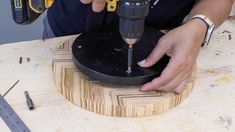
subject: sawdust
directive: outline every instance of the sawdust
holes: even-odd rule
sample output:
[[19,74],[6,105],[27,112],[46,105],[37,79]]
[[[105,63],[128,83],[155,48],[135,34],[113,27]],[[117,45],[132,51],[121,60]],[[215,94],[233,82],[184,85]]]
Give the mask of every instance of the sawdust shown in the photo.
[[225,30],[221,33],[232,33],[230,31],[226,30]]
[[212,88],[218,86],[215,84],[210,84],[210,88],[211,86]]
[[219,85],[224,84],[230,83],[231,81],[231,77],[228,73],[224,73],[222,76],[212,82],[210,85],[211,88],[216,87]]
[[217,85],[221,84],[228,83],[231,81],[231,78],[229,74],[228,73],[224,73],[226,74],[223,74],[223,76],[215,80],[213,84]]
[[217,49],[216,51],[215,49],[215,55],[219,55],[223,52],[222,51]]
[[146,123],[141,120],[136,120],[141,129],[141,132],[147,132],[147,128],[145,124]]
[[228,116],[219,116],[218,119],[219,124],[223,126],[221,127],[227,128],[225,129],[229,129],[229,128],[232,124],[232,118]]
[[[231,34],[233,33],[227,30],[225,30],[221,33],[226,34],[227,34],[228,40],[231,40],[232,39],[232,35]],[[224,35],[221,36],[226,37]]]
[[232,72],[232,70],[233,66],[224,66],[216,68],[203,69],[199,69],[197,70],[197,74],[194,76],[198,77],[209,76],[213,75],[214,76],[222,74],[226,74],[224,73],[228,74]]
[[56,132],[62,132],[62,130],[59,126],[57,129],[56,127]]

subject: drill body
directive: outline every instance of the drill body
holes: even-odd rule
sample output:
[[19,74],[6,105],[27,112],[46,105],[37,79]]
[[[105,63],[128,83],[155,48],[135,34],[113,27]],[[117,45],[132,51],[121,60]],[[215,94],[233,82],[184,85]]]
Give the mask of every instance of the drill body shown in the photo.
[[15,23],[23,25],[29,24],[35,21],[45,10],[51,6],[54,1],[55,0],[11,0],[11,4],[13,20],[15,21]]
[[127,68],[126,72],[129,74],[131,74],[132,70],[132,60],[133,46],[141,37],[144,31],[145,19],[145,18],[148,14],[149,10],[149,4],[148,0],[123,0],[118,2],[117,13],[119,16],[119,30],[123,40],[128,44],[128,57]]

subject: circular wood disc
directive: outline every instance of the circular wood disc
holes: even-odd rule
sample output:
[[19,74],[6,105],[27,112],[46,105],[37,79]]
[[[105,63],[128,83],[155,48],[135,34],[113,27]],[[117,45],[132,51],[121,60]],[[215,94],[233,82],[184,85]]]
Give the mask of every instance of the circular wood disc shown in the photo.
[[180,94],[176,94],[171,92],[156,91],[144,92],[139,92],[139,86],[124,86],[106,85],[94,82],[88,81],[78,70],[74,64],[72,59],[71,46],[75,38],[66,41],[55,51],[54,55],[52,68],[56,84],[58,88],[60,93],[67,99],[76,105],[86,110],[100,114],[104,115],[120,117],[134,117],[155,115],[168,110],[176,106],[182,102],[191,92],[193,88],[195,79],[193,79],[188,83],[188,87]]
[[169,62],[169,57],[165,56],[156,63],[156,64],[149,68],[143,68],[137,65],[137,61],[138,62],[144,59],[149,55],[156,45],[158,41],[164,34],[154,28],[146,27],[142,37],[133,47],[132,68],[132,72],[127,74],[127,70],[128,46],[122,39],[119,32],[117,27],[109,25],[105,25],[81,34],[74,42],[72,47],[72,51],[73,57],[75,64],[80,71],[90,79],[93,80],[105,83],[119,85],[138,85],[143,84],[150,81],[154,78],[159,76]]

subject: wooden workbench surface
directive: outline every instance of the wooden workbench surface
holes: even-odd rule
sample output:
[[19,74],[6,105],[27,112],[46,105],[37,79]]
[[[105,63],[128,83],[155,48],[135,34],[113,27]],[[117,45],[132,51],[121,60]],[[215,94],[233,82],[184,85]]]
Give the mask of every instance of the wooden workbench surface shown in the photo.
[[[58,45],[65,40],[69,39],[69,37],[60,38],[48,40],[43,42],[41,40],[8,44],[0,46],[0,93],[2,94],[18,80],[21,80],[17,85],[5,98],[32,131],[70,131],[68,132],[77,131],[97,132],[112,131],[133,131],[137,132],[150,131],[211,131],[235,131],[235,43],[235,20],[229,20],[215,32],[209,47],[201,50],[198,60],[198,69],[197,78],[194,90],[185,101],[175,108],[156,116],[136,118],[125,118],[109,117],[89,112],[74,105],[65,99],[56,89],[53,78],[51,69],[53,52]],[[27,89],[36,106],[36,110],[29,111],[26,105],[24,93]],[[0,118],[0,132],[10,131]],[[19,64],[19,59],[22,55],[22,64]],[[30,62],[27,62],[27,57],[30,57]]]

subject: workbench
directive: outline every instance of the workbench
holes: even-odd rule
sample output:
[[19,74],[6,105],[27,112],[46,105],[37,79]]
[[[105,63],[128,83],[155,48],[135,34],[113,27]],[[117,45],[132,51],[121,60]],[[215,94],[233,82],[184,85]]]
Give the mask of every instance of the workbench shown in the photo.
[[[148,131],[152,132],[163,131],[210,131],[214,132],[229,131],[235,131],[235,46],[235,20],[227,20],[220,28],[216,30],[213,36],[209,47],[201,49],[197,63],[197,70],[195,87],[189,97],[178,106],[168,111],[155,116],[135,118],[127,118],[109,117],[86,111],[74,105],[65,99],[58,91],[53,80],[52,69],[52,62],[53,52],[59,44],[73,36],[64,37],[46,40],[47,41],[39,40],[6,44],[0,46],[0,93],[2,94],[14,84],[18,80],[20,80],[11,92],[7,94],[5,98],[12,107],[32,131],[54,131],[58,132],[63,131],[101,132],[108,131],[120,131],[125,132],[129,131],[138,132]],[[33,111],[28,110],[24,93],[27,89],[36,107]],[[10,131],[1,118],[0,121],[0,132]],[[19,63],[19,57],[22,57],[22,64]]]

